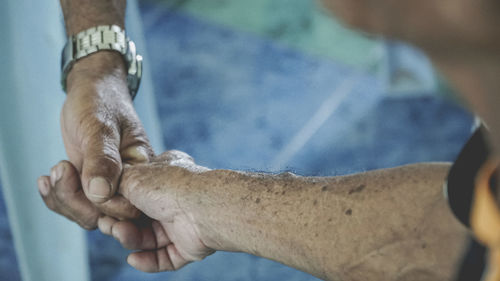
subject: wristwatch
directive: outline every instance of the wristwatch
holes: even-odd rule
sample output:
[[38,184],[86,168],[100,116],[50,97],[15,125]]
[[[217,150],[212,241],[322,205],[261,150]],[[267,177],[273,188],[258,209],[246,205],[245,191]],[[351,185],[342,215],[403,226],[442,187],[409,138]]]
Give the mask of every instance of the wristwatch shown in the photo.
[[66,91],[66,79],[72,67],[76,61],[87,56],[102,50],[109,50],[116,51],[122,54],[128,70],[127,77],[128,86],[132,99],[136,96],[142,76],[142,56],[137,54],[135,44],[126,36],[125,31],[116,25],[103,25],[90,28],[69,37],[67,42],[62,51],[61,64],[61,82],[63,90]]

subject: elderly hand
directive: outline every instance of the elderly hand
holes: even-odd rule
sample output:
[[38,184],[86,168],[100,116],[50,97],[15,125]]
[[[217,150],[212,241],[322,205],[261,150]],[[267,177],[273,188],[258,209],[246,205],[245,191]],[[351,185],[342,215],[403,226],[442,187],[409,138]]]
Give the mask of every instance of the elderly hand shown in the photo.
[[192,196],[196,194],[189,186],[188,182],[191,176],[208,169],[194,164],[193,159],[186,154],[178,151],[169,151],[156,158],[150,163],[131,165],[126,165],[120,185],[120,192],[149,217],[133,220],[118,220],[110,216],[100,216],[98,211],[86,198],[80,186],[78,172],[72,164],[66,161],[61,162],[58,167],[61,171],[61,178],[53,183],[48,177],[39,178],[39,186],[46,192],[41,192],[43,199],[48,207],[54,211],[71,219],[86,227],[94,223],[85,220],[91,217],[99,217],[98,226],[103,233],[114,236],[125,248],[141,251],[129,255],[128,263],[141,271],[154,272],[177,269],[192,261],[200,260],[213,252],[202,240],[198,229],[193,220],[193,216],[188,204],[184,204],[186,197],[179,194]]
[[153,221],[142,226],[134,221],[119,221],[109,217],[101,217],[98,224],[101,231],[114,237],[126,248],[139,251],[130,255],[127,260],[129,264],[140,270],[148,272],[155,272],[178,269],[190,262],[200,260],[214,252],[212,248],[207,247],[196,224],[193,204],[203,198],[196,198],[199,194],[190,182],[195,174],[209,170],[206,168],[196,165],[191,157],[181,151],[167,151],[149,163],[130,166],[125,168],[120,184],[120,192]]
[[[82,59],[75,64],[68,77],[67,84],[67,98],[64,104],[61,115],[61,126],[65,147],[70,161],[79,173],[73,173],[70,163],[61,162],[52,169],[50,178],[44,177],[39,179],[40,192],[48,195],[47,184],[50,180],[52,186],[70,180],[71,186],[64,187],[62,195],[59,191],[54,193],[54,208],[62,214],[73,214],[69,217],[88,229],[97,227],[97,218],[102,213],[118,218],[134,218],[139,216],[140,212],[121,196],[116,194],[123,163],[133,164],[147,162],[153,153],[140,121],[134,110],[127,86],[124,61],[118,53],[102,51]],[[78,204],[72,205],[55,203],[65,199],[69,192],[78,197]],[[64,172],[70,170],[71,179],[61,180]]]

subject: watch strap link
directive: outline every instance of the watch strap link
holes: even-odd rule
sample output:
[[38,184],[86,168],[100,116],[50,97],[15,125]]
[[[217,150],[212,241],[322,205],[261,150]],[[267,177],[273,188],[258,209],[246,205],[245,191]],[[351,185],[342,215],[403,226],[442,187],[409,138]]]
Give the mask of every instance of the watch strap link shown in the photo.
[[64,91],[66,91],[66,79],[74,63],[78,60],[96,52],[103,50],[117,51],[122,55],[126,63],[127,71],[127,82],[132,99],[134,98],[139,87],[142,76],[142,57],[137,54],[134,42],[127,38],[124,30],[115,25],[104,25],[90,28],[68,38],[68,41],[65,46],[62,53],[61,67],[62,71],[61,76],[61,83]]
[[127,47],[125,32],[119,27],[115,25],[111,25],[109,26],[99,26],[85,30],[72,37],[73,40],[76,45],[76,50],[74,58],[77,60],[88,55],[96,52],[100,50],[114,50],[124,54],[126,53]]

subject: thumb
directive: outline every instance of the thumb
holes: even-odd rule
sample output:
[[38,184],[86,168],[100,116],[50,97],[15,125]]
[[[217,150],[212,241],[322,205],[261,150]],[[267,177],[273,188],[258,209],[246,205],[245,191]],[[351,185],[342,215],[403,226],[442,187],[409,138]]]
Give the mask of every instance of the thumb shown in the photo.
[[93,134],[91,138],[83,148],[82,184],[85,193],[88,199],[95,203],[101,203],[105,202],[115,194],[122,169],[122,163],[119,151],[119,134],[115,133],[108,134],[102,133],[100,134]]

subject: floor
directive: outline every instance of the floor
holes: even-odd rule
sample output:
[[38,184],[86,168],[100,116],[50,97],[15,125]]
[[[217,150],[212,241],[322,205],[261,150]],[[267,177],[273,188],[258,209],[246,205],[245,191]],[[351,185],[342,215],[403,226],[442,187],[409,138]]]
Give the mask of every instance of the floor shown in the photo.
[[[273,172],[289,170],[304,175],[338,175],[422,161],[452,161],[469,135],[473,118],[459,106],[441,97],[438,92],[409,95],[389,95],[378,75],[366,68],[374,61],[365,55],[379,44],[356,34],[350,34],[308,1],[256,1],[190,0],[161,4],[143,1],[141,5],[145,32],[165,144],[168,149],[180,149],[190,154],[201,164],[213,168],[226,168]],[[180,280],[184,281],[199,280],[317,280],[311,276],[271,261],[244,254],[218,253],[174,273],[148,274],[138,272],[125,264],[126,253],[115,241],[95,231],[89,233],[91,263],[93,280]],[[0,199],[0,272],[3,280],[19,280],[4,204]],[[334,43],[342,37],[351,48]],[[300,13],[301,23],[294,23],[293,13]],[[329,26],[336,30],[330,38],[326,35]]]

